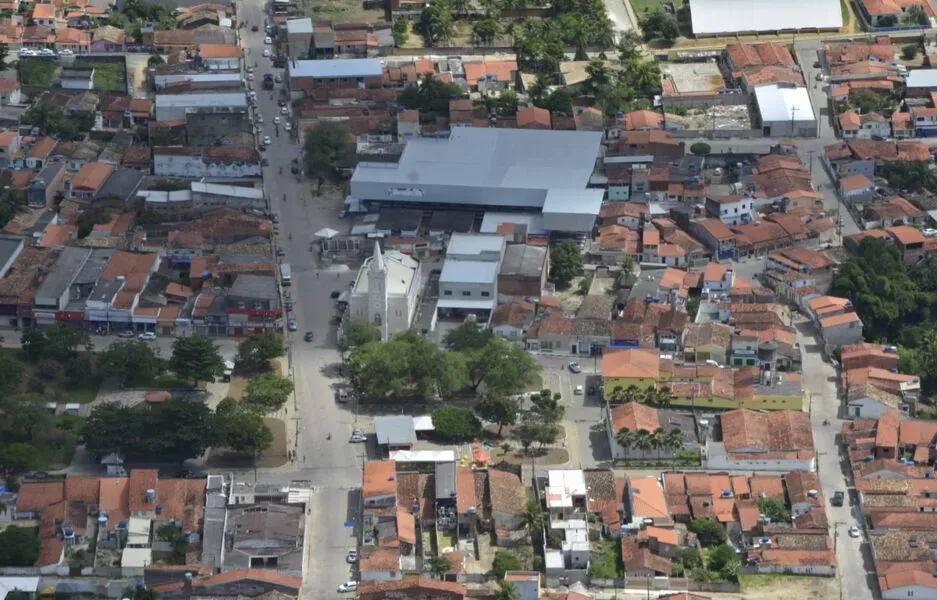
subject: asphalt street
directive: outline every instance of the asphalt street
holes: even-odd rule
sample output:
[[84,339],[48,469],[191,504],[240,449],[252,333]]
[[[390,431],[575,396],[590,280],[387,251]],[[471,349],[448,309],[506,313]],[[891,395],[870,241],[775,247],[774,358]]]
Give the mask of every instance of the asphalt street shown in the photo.
[[[262,0],[247,0],[239,3],[239,20],[249,23],[240,36],[247,66],[257,63],[254,85],[258,95],[258,110],[265,117],[261,135],[270,136],[272,144],[263,153],[271,165],[264,170],[264,184],[272,210],[280,216],[277,244],[287,252],[282,260],[291,264],[293,284],[284,290],[295,307],[290,317],[297,319],[298,331],[290,334],[290,357],[295,384],[297,440],[295,470],[291,472],[282,470],[274,476],[281,480],[290,477],[309,480],[314,489],[307,511],[303,598],[342,598],[336,590],[339,584],[354,577],[345,561],[346,550],[356,547],[355,529],[352,525],[358,510],[357,489],[360,485],[363,447],[347,441],[354,425],[355,415],[334,402],[334,389],[339,383],[337,366],[341,360],[335,348],[335,329],[330,323],[332,312],[331,290],[346,288],[356,273],[343,266],[320,270],[310,250],[314,232],[328,225],[339,229],[338,207],[320,203],[310,194],[310,180],[298,181],[290,172],[291,160],[300,156],[301,146],[281,128],[279,137],[272,119],[281,111],[277,103],[282,85],[278,84],[273,93],[260,89],[264,73],[282,73],[274,69],[271,60],[263,57],[265,7]],[[313,342],[303,342],[303,336],[306,331],[314,332]],[[259,32],[249,32],[250,25],[259,25]]]

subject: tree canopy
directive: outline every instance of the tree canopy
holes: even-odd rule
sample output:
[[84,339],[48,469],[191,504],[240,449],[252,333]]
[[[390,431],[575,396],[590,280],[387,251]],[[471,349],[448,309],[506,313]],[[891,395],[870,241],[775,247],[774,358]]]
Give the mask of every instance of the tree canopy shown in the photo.
[[200,335],[176,338],[173,343],[173,350],[169,365],[172,370],[179,376],[193,381],[193,385],[197,385],[199,381],[213,381],[215,377],[222,374],[224,367],[217,345],[208,338]]
[[418,85],[414,84],[407,87],[400,94],[398,98],[399,103],[407,109],[419,110],[422,118],[432,118],[436,116],[449,116],[449,101],[463,96],[462,90],[454,84],[445,83],[431,74],[427,74]]
[[343,124],[333,121],[319,121],[306,131],[303,148],[306,173],[310,175],[325,179],[334,178],[336,161],[353,149],[350,139],[350,132]]
[[459,407],[442,407],[432,412],[432,419],[435,435],[448,441],[468,441],[478,436],[481,432],[482,427],[480,422],[475,416],[471,409]]
[[675,17],[658,9],[645,17],[641,24],[645,41],[649,41],[658,40],[668,45],[672,45],[680,33],[678,23]]
[[39,556],[40,548],[40,542],[37,528],[11,525],[0,531],[0,566],[7,567],[32,567]]
[[275,411],[280,409],[293,391],[293,383],[290,379],[271,374],[264,374],[253,378],[248,382],[246,400],[247,404],[259,410],[266,411]]
[[165,360],[161,359],[153,345],[143,341],[131,340],[114,342],[103,352],[98,357],[98,365],[104,375],[122,378],[125,385],[131,387],[150,383],[165,371],[167,364]]
[[689,529],[698,536],[700,544],[704,547],[712,547],[724,544],[727,538],[725,527],[713,518],[707,518],[703,517],[694,519],[690,522]]
[[506,551],[497,551],[493,560],[492,567],[492,574],[499,579],[504,579],[504,574],[508,571],[517,571],[522,570],[523,566],[519,557],[512,552]]
[[569,241],[565,241],[551,250],[550,260],[551,265],[550,272],[550,278],[559,288],[565,288],[569,286],[573,278],[582,274],[583,270],[583,260],[581,248],[575,242]]
[[244,340],[239,344],[236,364],[238,369],[247,372],[252,372],[268,370],[270,366],[270,360],[284,354],[283,340],[277,332],[271,331],[264,331],[263,333],[252,335]]

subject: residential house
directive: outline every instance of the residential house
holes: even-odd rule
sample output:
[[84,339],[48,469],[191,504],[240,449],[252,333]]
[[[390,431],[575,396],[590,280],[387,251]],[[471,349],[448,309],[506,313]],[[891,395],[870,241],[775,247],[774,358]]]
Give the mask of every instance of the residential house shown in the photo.
[[704,363],[711,360],[715,361],[720,365],[726,365],[731,341],[732,330],[730,326],[716,322],[706,322],[704,323],[691,323],[686,327],[683,339],[683,355],[686,362]]
[[897,26],[904,28],[916,25],[922,27],[927,26],[906,22],[906,16],[909,10],[913,8],[922,12],[927,17],[932,18],[936,16],[934,9],[926,2],[919,0],[862,0],[858,5],[873,28],[893,28]]
[[96,162],[84,165],[65,185],[68,197],[76,200],[88,202],[95,200],[97,196],[114,171],[114,166],[106,163]]
[[49,161],[55,149],[57,141],[48,135],[40,138],[36,141],[27,149],[25,157],[25,165],[27,169],[39,170],[45,167]]
[[713,254],[715,259],[730,259],[735,258],[737,235],[719,220],[711,218],[694,220],[690,222],[690,233],[704,244]]
[[153,171],[155,176],[191,178],[216,177],[252,178],[261,176],[261,158],[259,152],[253,148],[228,146],[192,148],[179,146],[169,147],[164,146],[153,148]]
[[822,339],[828,349],[854,344],[862,341],[862,323],[849,300],[828,296],[819,296],[807,302],[808,308],[813,317],[815,324],[819,327]]
[[731,226],[749,223],[754,220],[753,206],[752,199],[746,196],[732,195],[707,195],[705,202],[706,213],[708,217],[719,219],[724,225]]
[[[625,459],[647,459],[659,457],[669,458],[678,456],[684,450],[698,451],[700,447],[700,439],[695,417],[665,409],[658,409],[634,401],[614,406],[607,404],[605,417],[606,433],[612,458],[616,460]],[[622,448],[617,439],[618,433],[626,428],[632,435],[642,430],[652,434],[659,428],[668,433],[680,431],[682,443],[678,446],[649,450],[643,450],[634,445]]]
[[754,411],[746,409],[738,409],[723,413],[720,417],[722,441],[707,441],[707,467],[711,469],[790,471],[812,471],[816,464],[816,454],[808,415],[801,411]]
[[89,32],[70,27],[60,28],[55,31],[55,46],[57,51],[68,50],[75,54],[87,54],[90,50],[92,37]]
[[508,244],[505,248],[498,274],[498,293],[510,296],[522,296],[528,298],[539,298],[546,285],[549,268],[548,253],[547,248],[525,244]]
[[616,388],[626,389],[632,385],[641,389],[656,388],[661,376],[659,351],[655,349],[624,349],[611,351],[604,354],[602,358],[602,375],[605,399],[609,399]]
[[885,231],[898,248],[902,255],[906,264],[912,265],[925,258],[928,251],[927,240],[920,230],[909,225],[900,225],[891,227],[885,229]]
[[123,52],[125,49],[125,33],[123,29],[108,25],[103,25],[92,30],[91,52]]
[[844,139],[865,138],[888,138],[891,132],[891,125],[888,119],[877,113],[873,112],[860,114],[854,111],[846,111],[839,116],[839,124],[842,135]]
[[855,174],[844,177],[839,180],[839,191],[841,196],[848,201],[853,201],[858,199],[867,198],[874,195],[876,187],[874,183],[870,178],[863,174]]
[[491,515],[498,545],[508,545],[522,527],[522,519],[527,501],[527,495],[525,487],[519,475],[513,472],[491,467],[488,471],[487,486],[491,509]]
[[868,206],[863,214],[864,225],[866,229],[890,228],[903,225],[919,226],[923,225],[928,216],[925,212],[902,197],[898,196],[889,199],[886,203],[875,203]]

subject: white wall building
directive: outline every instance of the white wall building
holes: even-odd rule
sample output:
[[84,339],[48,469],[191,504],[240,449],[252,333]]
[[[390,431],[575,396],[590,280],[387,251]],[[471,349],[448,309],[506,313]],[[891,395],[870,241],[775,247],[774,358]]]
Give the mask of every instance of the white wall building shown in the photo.
[[692,30],[696,36],[711,36],[746,33],[809,30],[838,30],[843,26],[841,7],[838,0],[791,0],[781,3],[770,0],[690,0],[689,4]]
[[382,253],[378,242],[375,242],[374,252],[372,256],[364,261],[353,286],[349,304],[351,317],[365,320],[379,328],[383,339],[388,339],[399,332],[406,331],[412,323],[419,303],[418,299],[422,279],[420,262],[396,251]]
[[460,318],[467,314],[476,314],[480,324],[487,323],[497,304],[498,292],[498,275],[505,248],[505,239],[502,235],[474,234],[462,234],[456,233],[451,236],[447,249],[446,258],[439,279],[439,299],[437,303],[437,317],[442,318],[452,317]]
[[[784,85],[773,84],[755,87],[755,100],[761,129],[764,137],[817,137],[817,122],[807,89],[803,87],[795,87]],[[837,13],[839,8],[837,3]]]
[[189,178],[247,178],[260,177],[262,173],[260,153],[251,148],[225,146],[205,148],[174,147],[154,147],[153,156],[153,174],[157,176]]

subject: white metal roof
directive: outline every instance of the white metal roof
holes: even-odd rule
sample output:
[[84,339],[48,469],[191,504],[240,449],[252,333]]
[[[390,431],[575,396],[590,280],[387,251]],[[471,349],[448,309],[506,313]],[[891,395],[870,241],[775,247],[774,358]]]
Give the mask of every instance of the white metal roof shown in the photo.
[[909,71],[909,72],[906,78],[906,88],[926,88],[937,87],[937,69],[917,69]]
[[451,450],[430,451],[398,450],[389,452],[389,459],[399,462],[455,462],[455,452]]
[[481,233],[496,233],[499,227],[503,224],[507,223],[525,226],[528,234],[537,235],[545,234],[542,223],[542,215],[535,213],[506,213],[489,211],[485,213],[480,230]]
[[38,591],[40,579],[39,577],[17,576],[5,576],[0,578],[0,598],[4,598],[13,591],[19,591],[34,594]]
[[504,236],[500,235],[453,233],[451,236],[446,250],[447,254],[470,255],[480,255],[486,253],[492,253],[499,254],[505,242]]
[[843,26],[840,0],[787,0],[782,2],[777,0],[690,0],[692,32],[697,35],[711,35],[729,33],[813,29],[838,29]]
[[437,301],[437,308],[452,308],[470,310],[493,310],[495,306],[495,299],[488,300],[455,298],[442,298]]
[[320,60],[307,60],[289,61],[288,66],[288,72],[291,78],[298,77],[327,78],[370,77],[383,76],[383,67],[380,59],[322,59]]
[[244,92],[230,92],[228,93],[207,93],[185,94],[168,94],[155,96],[155,105],[156,109],[163,108],[190,107],[227,107],[231,106],[236,107],[247,107],[247,100]]
[[814,122],[815,118],[807,89],[803,87],[781,87],[775,84],[771,85],[760,86],[755,89],[756,102],[763,122]]
[[313,31],[313,26],[311,18],[301,18],[299,19],[290,19],[286,21],[287,34],[311,34]]
[[264,198],[264,189],[239,186],[218,184],[199,182],[191,182],[191,191],[194,192],[234,197],[261,200]]
[[444,263],[439,280],[440,284],[485,283],[492,283],[496,281],[499,268],[499,261],[457,260],[447,259]]
[[565,190],[551,189],[547,193],[542,211],[543,213],[574,214],[580,214],[598,216],[604,196],[604,190],[600,189]]

